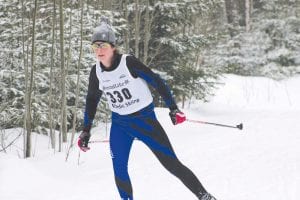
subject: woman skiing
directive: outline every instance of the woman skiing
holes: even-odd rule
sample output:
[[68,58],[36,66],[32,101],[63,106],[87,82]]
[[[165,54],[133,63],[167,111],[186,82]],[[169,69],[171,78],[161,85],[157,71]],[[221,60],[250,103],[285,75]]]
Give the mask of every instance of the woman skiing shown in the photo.
[[163,98],[170,111],[169,115],[174,125],[184,122],[186,118],[184,114],[178,108],[173,98],[169,89],[165,83],[161,78],[133,56],[117,53],[115,35],[107,19],[102,18],[99,26],[95,28],[92,38],[92,46],[97,60],[96,64],[92,67],[89,78],[89,82],[84,117],[84,128],[78,139],[78,145],[81,150],[85,152],[89,149],[88,144],[90,137],[90,131],[98,103],[103,94],[107,97],[110,108],[112,112],[112,121],[110,133],[110,145],[116,185],[122,200],[133,200],[132,186],[128,172],[128,160],[132,144],[135,138],[141,141],[148,146],[165,168],[174,175],[201,200],[216,200],[213,196],[208,193],[194,174],[185,166],[179,161],[164,130],[156,118],[154,111],[153,99],[147,83],[156,89]]

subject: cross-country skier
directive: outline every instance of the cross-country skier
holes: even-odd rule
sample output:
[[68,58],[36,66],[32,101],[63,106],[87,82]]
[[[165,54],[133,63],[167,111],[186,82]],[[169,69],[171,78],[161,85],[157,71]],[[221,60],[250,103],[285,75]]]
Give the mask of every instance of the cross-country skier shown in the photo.
[[110,133],[110,145],[116,185],[122,200],[133,200],[132,186],[128,172],[128,160],[132,144],[135,138],[147,145],[164,167],[172,174],[181,180],[183,184],[195,194],[199,200],[217,200],[207,192],[193,172],[179,161],[164,130],[158,121],[154,112],[153,98],[149,89],[148,84],[155,88],[163,98],[170,111],[169,115],[174,125],[184,122],[186,120],[184,113],[179,110],[174,100],[168,87],[160,77],[136,58],[134,56],[117,53],[115,35],[107,18],[101,18],[100,26],[96,27],[92,36],[92,46],[97,60],[96,64],[92,67],[89,78],[89,82],[84,117],[84,128],[78,140],[78,145],[81,150],[85,152],[90,149],[88,145],[92,123],[96,112],[96,108],[100,99],[103,94],[107,97],[110,108],[112,112],[112,121]]

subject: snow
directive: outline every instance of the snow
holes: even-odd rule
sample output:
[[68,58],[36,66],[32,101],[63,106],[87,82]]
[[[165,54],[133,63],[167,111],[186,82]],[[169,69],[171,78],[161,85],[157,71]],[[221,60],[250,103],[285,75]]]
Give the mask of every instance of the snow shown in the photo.
[[[179,159],[195,173],[208,191],[215,195],[218,200],[280,200],[284,199],[293,200],[300,200],[300,146],[300,126],[299,122],[300,110],[300,76],[281,81],[275,81],[260,77],[244,77],[232,75],[226,75],[223,79],[224,85],[217,90],[210,103],[194,102],[189,108],[184,110],[188,118],[232,125],[244,123],[244,130],[233,129],[187,122],[176,126],[172,125],[168,116],[168,109],[156,108],[158,118],[167,132]],[[17,155],[21,156],[22,138],[18,140],[17,144],[7,149],[7,153],[0,153],[0,200],[77,200],[81,199],[96,200],[114,200],[119,199],[114,181],[108,143],[97,143],[91,144],[91,151],[79,154],[78,148],[74,148],[71,152],[69,160],[65,162],[65,149],[62,154],[49,149],[49,138],[41,135],[35,135],[32,140],[35,147],[34,157],[27,159],[19,159]],[[140,141],[135,141],[130,157],[129,170],[133,185],[135,199],[147,200],[196,199],[179,181],[165,170],[150,151]],[[98,140],[106,136],[105,124],[93,129],[92,140]],[[17,136],[21,130],[16,128],[4,131],[8,140]]]

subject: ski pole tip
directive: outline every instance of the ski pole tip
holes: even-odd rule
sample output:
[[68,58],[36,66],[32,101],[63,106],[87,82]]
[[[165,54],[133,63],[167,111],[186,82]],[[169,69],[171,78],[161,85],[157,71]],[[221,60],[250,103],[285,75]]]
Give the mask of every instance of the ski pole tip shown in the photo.
[[243,124],[241,123],[235,127],[239,128],[238,129],[242,130],[243,128]]

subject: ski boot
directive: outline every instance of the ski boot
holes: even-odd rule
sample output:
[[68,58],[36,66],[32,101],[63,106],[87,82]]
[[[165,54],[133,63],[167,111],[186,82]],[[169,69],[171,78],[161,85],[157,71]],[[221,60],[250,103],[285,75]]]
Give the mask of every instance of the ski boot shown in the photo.
[[199,199],[200,200],[218,200],[210,194],[208,193],[203,193],[205,194],[200,194]]

